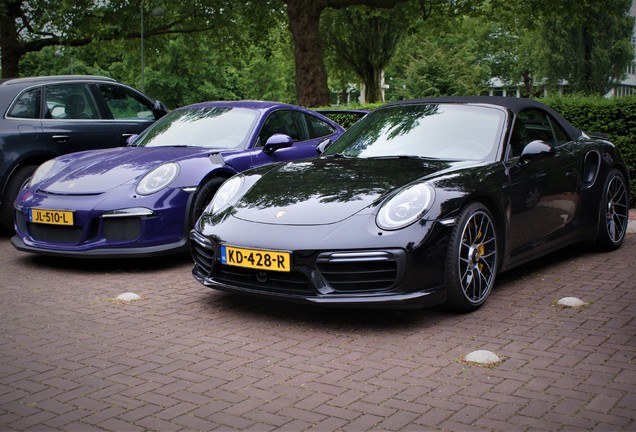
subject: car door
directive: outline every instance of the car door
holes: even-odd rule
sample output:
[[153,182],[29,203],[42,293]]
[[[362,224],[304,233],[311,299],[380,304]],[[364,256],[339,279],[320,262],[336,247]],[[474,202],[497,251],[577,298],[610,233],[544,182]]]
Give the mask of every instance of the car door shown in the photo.
[[[573,219],[578,205],[578,169],[575,158],[568,150],[567,144],[570,140],[566,134],[547,112],[536,109],[529,109],[521,112],[517,115],[509,143],[509,162],[511,167],[509,171],[511,206],[509,232],[508,238],[511,257],[522,258],[550,247],[550,242],[556,239]],[[527,159],[522,156],[523,148],[533,141],[540,141],[542,148],[550,151]]]
[[154,103],[141,94],[129,88],[119,84],[113,83],[99,83],[94,86],[95,97],[98,102],[103,117],[107,126],[120,145],[126,145],[126,141],[130,136],[139,134],[166,112],[155,113]]
[[[270,163],[314,157],[318,155],[316,145],[326,138],[333,137],[336,133],[336,129],[318,117],[300,111],[288,110],[279,110],[271,113],[265,121],[259,133],[256,147],[251,154],[253,167]],[[262,151],[262,147],[270,137],[276,133],[288,135],[293,139],[292,147],[280,149],[268,155]]]
[[115,138],[114,134],[110,129],[100,113],[97,102],[87,83],[64,83],[44,85],[44,113],[42,121],[43,131],[48,140],[49,148],[52,154],[58,155],[76,151],[119,146],[121,141]]
[[[15,162],[9,155],[22,155],[32,153],[39,154],[45,150],[46,144],[42,144],[49,141],[43,135],[41,116],[40,114],[42,102],[42,91],[41,87],[35,87],[25,91],[17,97],[15,102],[12,104],[3,120],[3,144],[0,150],[0,159],[7,161]],[[11,166],[4,167],[10,172]]]

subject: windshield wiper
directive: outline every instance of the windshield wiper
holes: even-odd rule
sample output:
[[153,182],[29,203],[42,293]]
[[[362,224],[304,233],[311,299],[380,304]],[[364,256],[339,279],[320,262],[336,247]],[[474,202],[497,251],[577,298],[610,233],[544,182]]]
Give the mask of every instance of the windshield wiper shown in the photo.
[[426,159],[433,160],[437,158],[425,157],[427,156],[409,155],[385,155],[383,156],[371,156],[366,158],[369,159],[418,159],[418,160],[422,159]]

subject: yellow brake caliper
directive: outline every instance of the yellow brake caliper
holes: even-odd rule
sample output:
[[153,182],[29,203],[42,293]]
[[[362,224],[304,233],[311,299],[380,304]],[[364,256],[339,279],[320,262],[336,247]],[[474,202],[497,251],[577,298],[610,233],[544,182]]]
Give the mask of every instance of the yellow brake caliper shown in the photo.
[[[477,247],[478,255],[477,266],[480,272],[481,272],[483,268],[483,264],[481,261],[481,257],[484,255],[485,251],[485,247],[483,242]],[[479,230],[476,240],[480,240],[482,237],[482,232],[480,231]]]

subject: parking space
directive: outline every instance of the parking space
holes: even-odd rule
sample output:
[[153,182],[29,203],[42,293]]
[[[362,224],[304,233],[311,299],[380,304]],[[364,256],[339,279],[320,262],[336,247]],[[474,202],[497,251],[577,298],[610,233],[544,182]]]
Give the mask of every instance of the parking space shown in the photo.
[[[146,261],[80,261],[32,256],[14,250],[6,236],[0,238],[0,430],[107,430],[111,431],[234,430],[495,430],[636,430],[636,235],[630,234],[620,251],[601,254],[586,246],[573,247],[500,276],[492,295],[484,307],[472,314],[453,315],[437,309],[401,311],[323,309],[237,297],[205,288],[192,278],[190,258],[186,256]],[[490,368],[465,363],[462,356],[480,348],[493,351],[505,360]],[[555,307],[554,301],[572,295],[590,304],[578,309]],[[112,300],[126,291],[142,295],[140,302],[124,303]]]

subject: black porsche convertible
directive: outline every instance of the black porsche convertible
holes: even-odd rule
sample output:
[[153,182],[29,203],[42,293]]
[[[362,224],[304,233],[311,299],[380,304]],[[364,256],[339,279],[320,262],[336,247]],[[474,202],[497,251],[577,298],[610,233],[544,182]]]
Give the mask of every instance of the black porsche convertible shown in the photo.
[[488,97],[448,97],[390,103],[368,114],[334,143],[322,142],[320,157],[257,168],[232,177],[222,185],[190,234],[195,278],[206,286],[232,292],[317,304],[364,307],[411,307],[444,304],[452,311],[467,312],[479,308],[489,296],[497,274],[575,242],[593,242],[602,250],[615,249],[623,243],[628,223],[629,187],[628,172],[616,146],[601,137],[594,137],[574,127],[551,108],[531,99]]

